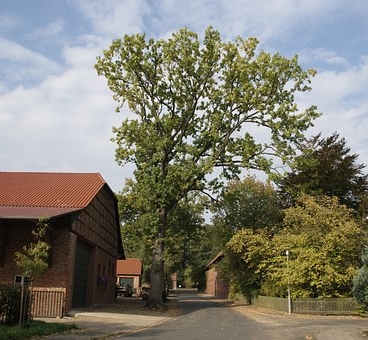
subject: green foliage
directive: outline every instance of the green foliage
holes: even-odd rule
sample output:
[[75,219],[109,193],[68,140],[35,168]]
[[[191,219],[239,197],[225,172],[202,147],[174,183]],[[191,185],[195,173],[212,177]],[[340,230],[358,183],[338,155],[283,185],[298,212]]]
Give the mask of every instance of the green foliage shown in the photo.
[[[352,286],[351,282],[359,262],[357,255],[362,247],[364,240],[364,233],[356,222],[351,210],[339,204],[338,199],[325,196],[315,197],[301,195],[297,201],[296,206],[286,209],[282,228],[268,232],[264,230],[242,230],[235,234],[228,244],[229,249],[236,254],[240,254],[243,261],[260,275],[261,293],[273,296],[285,296],[288,286],[291,287],[292,297],[304,298],[309,297],[336,297],[350,295]],[[286,257],[286,249],[290,252],[289,261]]]
[[195,280],[194,282],[193,279],[193,267],[191,266],[187,266],[184,271],[184,286],[187,288],[195,288],[196,284]]
[[0,284],[0,324],[12,325],[19,323],[20,317],[20,311],[21,293],[19,287],[15,287],[12,285],[8,285]]
[[[297,56],[289,59],[277,54],[273,55],[257,50],[258,41],[254,38],[246,39],[239,38],[232,42],[223,42],[218,31],[208,27],[201,42],[197,34],[187,29],[180,30],[167,39],[153,40],[141,34],[132,35],[113,41],[109,49],[104,51],[104,55],[97,58],[96,69],[99,75],[104,75],[117,103],[117,110],[126,116],[121,125],[112,129],[115,135],[113,141],[117,144],[116,161],[120,164],[133,163],[135,167],[136,192],[145,210],[144,214],[138,216],[140,226],[146,225],[149,235],[156,233],[152,241],[152,266],[150,298],[161,304],[162,273],[156,271],[164,256],[165,235],[170,226],[167,222],[169,214],[190,191],[203,192],[218,189],[224,179],[236,178],[243,167],[270,171],[272,167],[271,156],[279,157],[284,161],[293,156],[294,144],[303,139],[303,132],[312,125],[312,120],[319,116],[314,107],[307,108],[304,112],[299,112],[294,99],[296,93],[310,90],[310,79],[316,73],[312,70],[304,71],[298,64]],[[265,140],[258,140],[248,132],[253,126],[261,129]],[[209,178],[215,167],[219,168],[220,176]]]
[[34,241],[27,246],[23,246],[23,252],[15,252],[16,261],[17,265],[22,269],[23,275],[31,278],[35,278],[40,276],[48,267],[48,262],[50,246],[47,240],[47,231],[49,227],[49,224],[47,220],[40,219],[36,229],[32,230],[32,233],[34,237]]
[[[202,227],[203,221],[202,214],[203,206],[201,202],[197,200],[197,196],[192,194],[180,201],[176,207],[172,210],[168,216],[167,223],[168,227],[165,237],[165,252],[163,256],[165,263],[165,273],[168,278],[171,273],[184,271],[186,267],[191,265],[198,260],[198,246],[203,236],[203,231]],[[146,210],[135,191],[135,184],[132,180],[127,180],[124,190],[118,194],[119,209],[122,227],[121,230],[126,256],[144,258],[145,274],[150,266],[150,262],[152,254],[154,236],[157,231],[153,230],[153,225],[149,229],[150,223],[145,218],[146,214]],[[198,280],[197,271],[193,270],[194,277],[190,279],[194,281]],[[149,274],[144,275],[144,281],[149,282]]]
[[47,336],[54,334],[61,334],[78,328],[73,324],[55,323],[32,320],[28,327],[19,328],[19,326],[0,326],[0,340],[19,340],[34,339]]
[[280,222],[282,217],[280,210],[279,200],[276,192],[270,183],[265,183],[256,179],[257,178],[249,176],[242,180],[234,181],[229,182],[222,192],[220,198],[213,207],[213,217],[214,231],[217,235],[218,242],[222,250],[235,232],[243,228],[251,229],[253,230],[272,227]]
[[219,268],[222,276],[229,278],[232,288],[233,293],[241,293],[250,300],[250,295],[257,295],[261,287],[262,279],[264,275],[264,265],[263,260],[266,259],[271,247],[268,232],[266,229],[257,229],[255,230],[244,228],[235,233],[226,246],[224,261],[221,261]]
[[122,238],[124,245],[124,249],[126,257],[132,257],[143,258],[145,263],[149,263],[152,255],[153,240],[154,236],[157,232],[156,226],[151,223],[149,213],[146,208],[142,199],[140,199],[139,195],[136,191],[135,182],[129,179],[128,179],[122,191],[117,194],[120,220],[122,226],[121,231]]
[[251,300],[251,296],[257,296],[260,289],[260,275],[256,272],[256,268],[250,264],[244,261],[239,254],[226,249],[224,253],[224,257],[216,266],[217,271],[221,274],[221,277],[226,279],[230,285],[230,293],[231,297],[239,295],[246,297],[247,300],[250,304]]
[[186,199],[181,200],[169,216],[168,221],[169,228],[167,230],[165,241],[165,261],[171,273],[192,264],[198,250],[198,244],[203,235],[202,230],[202,226],[204,222],[202,215],[203,207],[200,203],[198,203],[193,195],[189,195]]
[[[217,268],[223,278],[227,278],[231,286],[232,295],[240,293],[246,297],[250,302],[250,296],[256,294],[260,287],[260,275],[256,272],[257,268],[254,264],[246,261],[241,257],[242,247],[248,234],[254,234],[253,232],[257,230],[264,230],[258,234],[261,235],[271,229],[280,222],[282,218],[276,192],[270,183],[264,183],[253,177],[248,176],[243,181],[232,181],[224,188],[220,199],[214,208],[213,226],[212,231],[217,237],[216,241],[216,245],[220,245],[220,250],[225,249],[226,244],[232,239],[232,245],[241,248],[226,249],[224,257],[218,265]],[[258,246],[263,248],[265,244],[263,239]]]
[[365,210],[368,205],[363,203],[367,200],[368,184],[368,176],[363,173],[365,166],[362,164],[357,164],[358,154],[351,154],[351,149],[346,146],[346,142],[345,138],[339,139],[339,134],[335,133],[327,138],[321,139],[320,134],[310,139],[305,143],[300,145],[300,150],[302,154],[296,159],[292,166],[292,171],[287,173],[279,183],[280,193],[285,197],[287,201],[293,200],[302,192],[311,195],[325,195],[338,197],[341,204],[353,209],[362,215],[366,215]]
[[359,303],[363,306],[365,311],[368,309],[368,246],[365,246],[364,250],[362,254],[362,265],[361,267],[356,274],[353,280],[353,294]]

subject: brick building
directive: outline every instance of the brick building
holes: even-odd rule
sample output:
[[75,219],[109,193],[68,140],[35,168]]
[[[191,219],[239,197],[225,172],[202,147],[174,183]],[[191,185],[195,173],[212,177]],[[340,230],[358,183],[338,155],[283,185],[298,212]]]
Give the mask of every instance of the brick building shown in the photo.
[[206,272],[206,288],[205,292],[210,295],[225,299],[229,297],[229,293],[230,287],[228,283],[216,270],[216,265],[224,256],[223,252],[218,253],[208,264],[205,268]]
[[114,301],[116,273],[116,262],[118,258],[124,258],[119,222],[117,200],[112,190],[98,173],[47,173],[25,172],[0,172],[0,283],[12,284],[16,275],[22,275],[21,270],[16,264],[14,254],[33,241],[32,232],[36,227],[40,219],[46,219],[49,225],[47,236],[51,246],[48,269],[39,278],[35,278],[33,284],[34,289],[33,316],[60,316],[67,313],[73,308]]
[[117,262],[116,277],[117,275],[116,284],[122,284],[127,283],[131,285],[135,291],[135,292],[139,294],[142,282],[143,268],[143,260],[139,258],[127,258],[122,260],[118,260]]

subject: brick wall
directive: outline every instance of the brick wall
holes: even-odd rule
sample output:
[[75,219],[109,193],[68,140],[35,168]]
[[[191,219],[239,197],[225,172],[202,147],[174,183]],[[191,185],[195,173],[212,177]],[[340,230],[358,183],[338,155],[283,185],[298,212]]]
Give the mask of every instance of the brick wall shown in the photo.
[[[40,278],[35,278],[34,283],[36,285],[50,287],[60,286],[65,287],[70,279],[70,271],[73,261],[74,249],[71,249],[70,244],[71,233],[68,230],[67,221],[65,218],[57,221],[52,221],[48,232],[51,249],[49,263],[49,267]],[[15,256],[15,252],[23,252],[23,247],[28,245],[34,241],[32,232],[36,227],[36,222],[21,220],[0,220],[0,235],[5,233],[5,245],[3,249],[4,261],[0,263],[0,283],[13,283],[14,275],[22,275],[21,269],[16,265]]]
[[206,287],[206,291],[205,289],[206,294],[207,294],[221,298],[227,299],[229,295],[229,286],[227,282],[223,281],[221,277],[217,272],[215,267],[211,267],[207,272]]
[[206,285],[206,294],[208,294],[214,296],[216,295],[216,283],[215,285],[217,273],[214,268],[210,268],[207,272]]

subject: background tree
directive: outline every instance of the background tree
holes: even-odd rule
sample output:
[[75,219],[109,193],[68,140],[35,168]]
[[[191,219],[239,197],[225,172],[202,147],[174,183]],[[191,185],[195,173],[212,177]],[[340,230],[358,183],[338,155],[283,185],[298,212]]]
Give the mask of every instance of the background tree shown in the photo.
[[[154,40],[140,34],[128,36],[114,41],[102,57],[98,58],[95,66],[99,75],[105,76],[118,104],[117,111],[129,112],[120,127],[113,128],[117,145],[116,159],[119,164],[134,163],[136,187],[148,213],[145,222],[155,235],[152,255],[151,278],[151,291],[147,306],[162,307],[163,265],[164,244],[168,226],[167,220],[174,207],[192,191],[202,191],[221,185],[221,178],[232,178],[240,173],[241,167],[254,168],[269,171],[272,166],[271,155],[285,160],[293,154],[293,142],[298,142],[317,114],[313,106],[300,113],[294,100],[296,93],[310,90],[310,78],[316,72],[302,70],[296,57],[288,59],[278,54],[273,55],[257,50],[257,39],[251,38],[246,40],[239,38],[232,42],[222,42],[219,32],[209,27],[205,33],[203,41],[199,41],[197,34],[187,29],[182,29],[167,39]],[[262,129],[260,135],[268,137],[257,140],[257,136],[249,134],[252,126]],[[220,175],[210,180],[215,167],[219,167]]]
[[[298,200],[296,206],[285,210],[284,227],[274,238],[274,249],[278,248],[284,257],[283,262],[285,264],[284,249],[290,249],[289,263],[290,263],[288,276],[295,297],[329,297],[350,296],[352,288],[352,279],[359,264],[359,255],[365,241],[365,233],[357,223],[352,210],[340,204],[338,198],[325,196],[315,197],[302,195]],[[277,268],[271,256],[271,276],[277,281]],[[286,287],[285,272],[282,276],[284,287]]]
[[[336,197],[321,196],[317,197],[309,196],[303,194],[296,200],[296,206],[286,209],[282,227],[275,232],[266,234],[263,230],[257,231],[242,230],[234,236],[228,245],[233,252],[241,253],[243,261],[257,267],[256,273],[260,274],[261,282],[261,292],[266,295],[277,296],[285,296],[289,284],[291,288],[292,296],[300,298],[315,297],[332,297],[347,296],[351,294],[352,284],[352,279],[359,264],[359,254],[365,241],[365,234],[358,224],[352,212],[345,205],[341,205]],[[286,249],[290,251],[288,268],[286,261]]]
[[280,194],[285,195],[287,201],[293,200],[299,193],[303,192],[309,195],[321,195],[334,196],[338,197],[341,204],[353,209],[361,215],[365,215],[365,207],[368,207],[365,203],[368,190],[368,175],[363,173],[365,166],[357,163],[359,155],[355,154],[351,154],[351,149],[346,146],[346,140],[335,133],[328,138],[321,138],[320,134],[311,138],[300,146],[301,155],[297,157],[293,165],[292,171],[287,173],[278,184],[280,189]]
[[148,217],[147,212],[144,206],[144,202],[140,198],[135,189],[135,182],[131,179],[127,179],[123,190],[117,194],[119,213],[121,228],[121,233],[126,257],[131,258],[141,258],[143,261],[143,283],[149,283],[150,277],[150,269],[149,265],[151,260],[152,248],[152,239],[154,236],[149,228],[150,224],[145,222]]
[[364,310],[368,310],[368,246],[365,246],[361,259],[362,259],[362,265],[361,267],[356,274],[353,280],[353,294],[359,303],[363,306]]
[[185,285],[190,288],[198,281],[196,266],[200,261],[201,255],[197,252],[203,236],[203,230],[204,220],[202,216],[203,211],[203,207],[202,203],[196,200],[196,195],[189,194],[186,198],[179,202],[170,215],[168,219],[168,227],[165,242],[165,248],[164,257],[166,269],[165,270],[167,277],[172,273],[176,273],[182,284],[186,281]]
[[269,247],[273,236],[269,235],[270,229],[254,229],[244,228],[237,231],[229,241],[226,246],[224,259],[220,264],[219,269],[223,277],[229,278],[231,289],[231,293],[235,295],[240,292],[247,300],[251,304],[251,297],[258,295],[262,287],[262,279],[265,275],[263,261],[269,257],[270,250]]
[[[268,228],[273,226],[279,224],[282,219],[278,195],[273,186],[268,182],[263,182],[252,176],[248,176],[242,180],[230,181],[223,190],[219,198],[213,206],[213,214],[212,221],[214,225],[213,231],[217,236],[217,242],[219,242],[222,250],[224,249],[226,244],[234,234],[238,230],[245,228],[254,230],[262,228]],[[218,253],[215,249],[214,256]]]
[[[125,183],[125,187],[117,194],[120,222],[122,226],[121,231],[122,238],[124,245],[124,250],[126,257],[135,257],[144,259],[147,251],[147,244],[149,239],[149,230],[145,230],[146,226],[143,222],[144,218],[143,217],[145,213],[143,202],[139,200],[139,195],[135,192],[134,185],[134,181],[128,178]],[[151,254],[149,252],[149,259]]]
[[[223,278],[227,278],[230,285],[230,295],[234,297],[239,293],[245,296],[250,303],[251,301],[251,296],[256,295],[260,288],[260,282],[259,275],[256,271],[255,263],[246,263],[242,258],[241,253],[231,251],[226,249],[226,245],[235,233],[242,229],[253,231],[262,229],[267,230],[271,229],[276,225],[280,224],[282,217],[278,197],[276,191],[269,182],[265,183],[253,177],[249,176],[242,180],[229,182],[222,192],[220,198],[214,208],[213,225],[212,232],[217,236],[216,245],[220,245],[220,250],[224,250],[224,257],[217,266],[217,268]],[[212,257],[217,254],[219,250],[216,246]],[[259,246],[264,248],[264,243]]]
[[[192,263],[197,254],[195,254],[197,246],[200,242],[203,232],[202,226],[204,222],[202,215],[203,207],[202,201],[198,201],[196,195],[190,195],[178,203],[168,218],[168,231],[165,240],[165,253],[163,257],[166,267],[164,278],[168,279],[171,273],[177,272],[180,275],[188,265]],[[130,179],[128,179],[124,188],[118,195],[120,221],[122,226],[121,231],[125,252],[127,257],[137,257],[143,259],[144,267],[144,274],[143,281],[149,283],[150,277],[149,272],[154,236],[147,227],[150,224],[146,222],[144,217],[147,213],[143,202],[139,200],[138,194],[135,190],[135,182]]]

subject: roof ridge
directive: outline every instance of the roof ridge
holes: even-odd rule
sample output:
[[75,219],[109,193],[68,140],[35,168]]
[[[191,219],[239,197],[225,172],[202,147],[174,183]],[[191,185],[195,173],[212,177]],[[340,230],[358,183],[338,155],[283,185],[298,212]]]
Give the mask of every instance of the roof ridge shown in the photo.
[[103,178],[100,173],[101,172],[87,172],[83,171],[79,172],[67,171],[1,171],[0,169],[0,174],[78,174],[95,174],[101,176],[102,180]]

